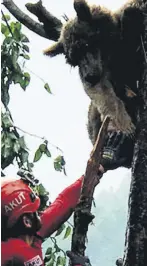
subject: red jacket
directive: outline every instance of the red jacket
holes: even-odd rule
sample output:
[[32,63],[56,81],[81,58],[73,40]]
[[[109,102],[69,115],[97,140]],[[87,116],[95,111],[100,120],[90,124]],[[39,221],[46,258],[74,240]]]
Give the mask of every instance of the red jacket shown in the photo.
[[73,184],[65,189],[47,209],[43,213],[41,217],[43,225],[41,229],[34,238],[34,241],[31,247],[23,239],[19,238],[9,238],[6,242],[2,242],[1,253],[1,265],[4,266],[16,265],[23,266],[42,266],[44,265],[42,253],[42,242],[44,238],[48,237],[59,228],[61,224],[65,222],[70,216],[73,210],[76,206],[78,202],[80,195],[81,188],[82,184],[83,176]]

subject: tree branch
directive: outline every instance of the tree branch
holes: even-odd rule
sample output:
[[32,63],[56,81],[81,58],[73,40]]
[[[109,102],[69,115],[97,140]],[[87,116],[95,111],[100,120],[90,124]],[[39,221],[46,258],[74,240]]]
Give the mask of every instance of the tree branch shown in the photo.
[[59,19],[54,16],[49,12],[47,11],[45,7],[42,6],[42,2],[41,0],[34,4],[29,3],[25,5],[28,10],[33,14],[37,16],[38,20],[43,23],[43,26],[45,31],[49,38],[53,40],[57,40],[59,38],[62,25],[62,23]]
[[[60,31],[62,26],[62,22],[58,19],[52,15],[42,6],[41,1],[33,5],[35,9],[35,5],[36,5],[37,14],[41,14],[42,17],[44,13],[45,15],[45,19],[44,19],[46,24],[43,25],[35,21],[26,14],[19,9],[12,0],[3,0],[3,4],[16,19],[29,29],[42,37],[52,40],[56,41],[58,38],[60,34]],[[31,4],[28,4],[26,5],[28,9],[32,10]],[[42,10],[38,11],[40,7],[41,9]],[[29,5],[29,9],[28,6],[28,5]],[[50,15],[50,20],[49,18]],[[41,21],[41,16],[40,19]]]
[[100,130],[95,144],[90,156],[90,158],[88,161],[82,189],[81,194],[80,201],[77,206],[74,213],[74,225],[72,239],[72,245],[71,249],[75,254],[84,255],[85,248],[85,242],[88,229],[88,226],[94,217],[91,213],[91,209],[93,197],[93,195],[98,176],[98,170],[100,162],[101,156],[101,151],[104,143],[105,137],[107,130],[108,124],[110,120],[107,116],[102,125]]

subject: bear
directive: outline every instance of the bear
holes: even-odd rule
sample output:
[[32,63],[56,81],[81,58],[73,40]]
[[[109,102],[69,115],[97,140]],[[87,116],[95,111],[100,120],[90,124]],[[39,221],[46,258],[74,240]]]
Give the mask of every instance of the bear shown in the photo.
[[[135,129],[137,121],[137,108],[139,103],[138,90],[138,83],[141,77],[142,69],[142,46],[141,39],[144,29],[144,18],[142,8],[145,4],[145,0],[134,0],[129,1],[121,8],[114,13],[103,7],[95,5],[89,6],[85,0],[74,0],[74,6],[76,13],[76,17],[67,21],[63,27],[58,41],[44,51],[44,55],[55,56],[59,54],[64,54],[67,63],[74,67],[78,67],[81,80],[85,91],[91,100],[88,113],[88,124],[87,126],[90,140],[94,146],[103,118],[108,115],[111,119],[108,128],[108,132],[121,132],[126,135],[126,141],[122,146],[122,153],[126,152],[127,167],[130,167],[133,155]],[[126,146],[129,152],[124,151]]]

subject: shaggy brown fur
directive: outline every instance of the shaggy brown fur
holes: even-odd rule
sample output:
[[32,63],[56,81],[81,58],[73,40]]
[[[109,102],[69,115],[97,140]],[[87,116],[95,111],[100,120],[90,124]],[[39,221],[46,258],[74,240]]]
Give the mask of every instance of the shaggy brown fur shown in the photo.
[[123,8],[114,13],[100,6],[90,6],[83,0],[75,0],[74,5],[77,15],[74,19],[70,20],[64,25],[58,42],[44,51],[44,55],[54,56],[64,53],[67,63],[74,67],[79,66],[79,72],[85,91],[91,99],[91,103],[88,116],[88,130],[90,138],[94,144],[100,126],[104,116],[109,115],[111,118],[111,130],[119,130],[127,134],[133,134],[135,130],[136,118],[136,110],[138,102],[137,91],[138,90],[137,81],[140,79],[142,54],[141,45],[141,35],[143,31],[143,16],[141,8],[147,1],[139,0],[129,1]]

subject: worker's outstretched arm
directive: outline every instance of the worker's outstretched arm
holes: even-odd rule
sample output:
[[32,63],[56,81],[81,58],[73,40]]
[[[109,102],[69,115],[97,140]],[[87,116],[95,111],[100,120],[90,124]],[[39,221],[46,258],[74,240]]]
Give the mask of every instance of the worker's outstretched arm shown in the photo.
[[68,187],[61,193],[59,195],[56,199],[43,213],[41,217],[42,221],[42,227],[38,233],[42,238],[44,238],[48,237],[59,228],[62,223],[63,223],[69,218],[77,204],[80,197],[81,188],[82,186],[82,182],[84,177],[83,176],[80,178],[74,183]]

